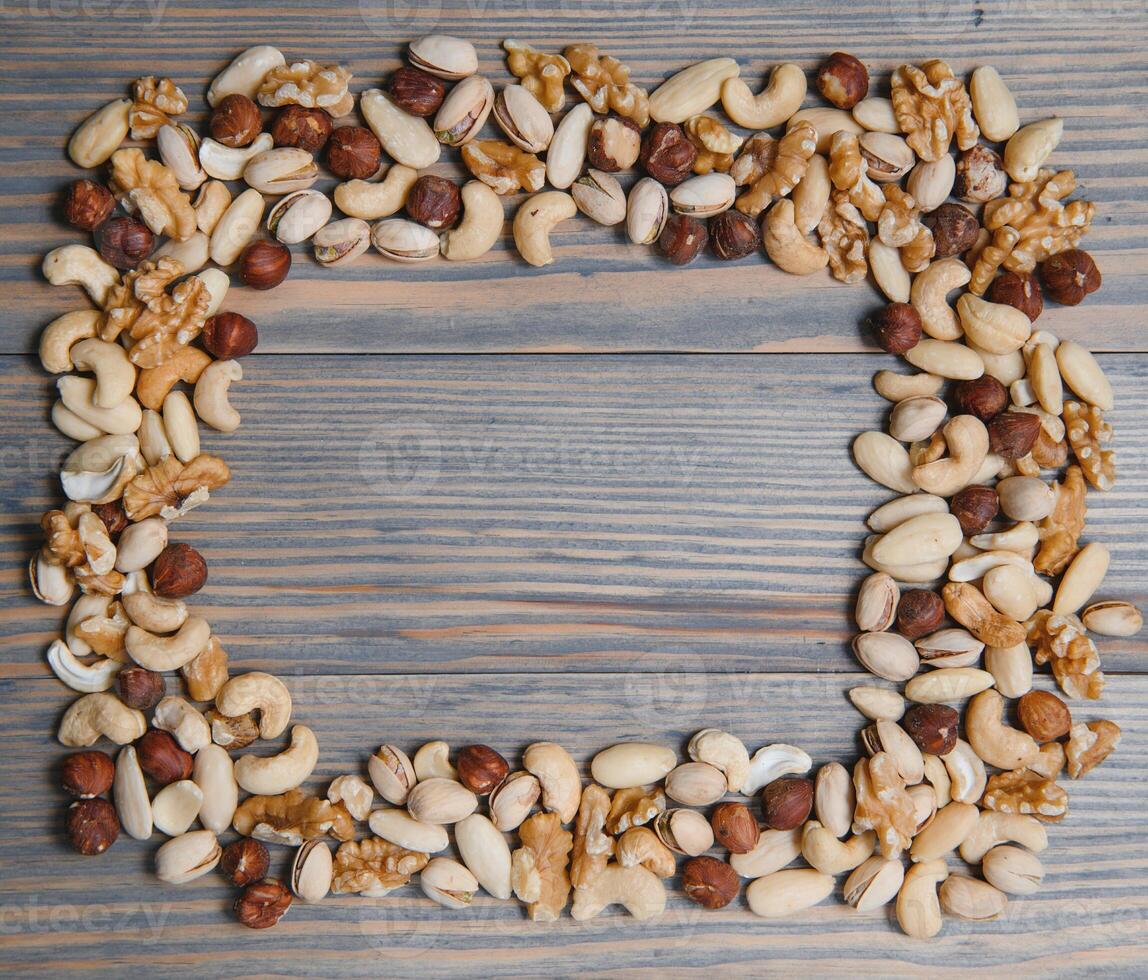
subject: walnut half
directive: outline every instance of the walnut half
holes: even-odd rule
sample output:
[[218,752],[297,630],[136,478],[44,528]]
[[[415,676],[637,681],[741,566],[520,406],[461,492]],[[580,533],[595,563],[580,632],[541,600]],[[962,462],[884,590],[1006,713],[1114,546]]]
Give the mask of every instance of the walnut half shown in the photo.
[[522,844],[512,855],[512,883],[516,897],[527,904],[528,916],[535,921],[556,921],[567,903],[571,884],[567,869],[573,839],[571,833],[563,828],[558,813],[535,813],[520,826],[519,833]]
[[429,860],[428,854],[409,850],[377,837],[371,837],[358,842],[348,841],[339,846],[335,856],[331,891],[336,894],[359,894],[369,897],[381,897],[408,883],[412,875],[425,867]]

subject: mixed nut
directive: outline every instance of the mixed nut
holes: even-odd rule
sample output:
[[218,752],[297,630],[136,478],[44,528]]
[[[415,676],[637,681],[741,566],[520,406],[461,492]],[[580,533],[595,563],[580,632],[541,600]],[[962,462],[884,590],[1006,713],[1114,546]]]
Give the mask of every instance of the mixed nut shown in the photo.
[[[39,358],[58,379],[53,424],[78,444],[59,474],[68,503],[43,515],[44,545],[29,565],[33,590],[44,602],[73,608],[46,658],[58,678],[81,695],[63,714],[57,738],[77,751],[63,761],[67,835],[79,854],[102,854],[120,835],[170,838],[154,854],[157,877],[178,884],[219,869],[239,890],[234,915],[249,928],[272,927],[292,906],[334,894],[385,895],[417,876],[424,895],[449,910],[470,907],[479,892],[523,903],[531,920],[589,919],[615,904],[641,920],[661,913],[680,854],[683,893],[706,909],[728,906],[746,878],[748,908],[770,919],[822,902],[843,875],[845,902],[862,912],[894,903],[901,928],[915,938],[936,935],[943,915],[989,919],[1041,885],[1045,824],[1064,819],[1069,799],[1057,777],[1081,778],[1115,749],[1121,732],[1111,720],[1079,721],[1061,696],[1033,688],[1034,666],[1049,665],[1066,698],[1098,699],[1105,683],[1093,635],[1133,636],[1143,621],[1130,603],[1094,600],[1109,565],[1104,545],[1083,543],[1087,490],[1114,486],[1110,383],[1088,350],[1034,326],[1046,300],[1073,306],[1101,286],[1096,262],[1077,247],[1095,212],[1091,203],[1071,200],[1073,173],[1043,168],[1063,133],[1060,119],[1021,125],[1015,102],[998,72],[978,67],[967,87],[942,60],[896,69],[890,99],[872,96],[866,66],[844,51],[830,55],[815,78],[830,107],[800,108],[808,85],[798,65],[780,64],[755,96],[728,57],[693,64],[647,94],[619,61],[584,43],[550,54],[507,40],[508,67],[518,81],[495,91],[466,40],[435,34],[410,43],[408,65],[357,99],[364,125],[340,124],[356,106],[347,69],[287,58],[266,44],[245,50],[209,86],[210,137],[176,121],[189,102],[172,80],[147,77],[82,123],[68,147],[79,167],[111,166],[108,183],[83,178],[66,190],[63,212],[96,246],[64,245],[44,257],[46,279],[83,287],[95,307],[63,315],[44,328]],[[533,266],[552,261],[551,229],[580,212],[683,265],[709,247],[725,261],[763,251],[787,273],[830,272],[850,284],[871,277],[890,302],[870,320],[875,341],[919,373],[879,372],[874,385],[893,404],[887,432],[864,432],[852,445],[858,467],[898,495],[870,515],[853,650],[863,667],[889,684],[854,687],[848,697],[867,720],[853,772],[777,742],[750,754],[740,737],[710,728],[693,735],[684,761],[671,745],[634,741],[606,747],[590,761],[590,783],[564,747],[544,741],[526,747],[517,767],[492,746],[427,743],[412,755],[388,743],[318,796],[303,789],[319,758],[315,733],[293,720],[289,688],[264,671],[234,675],[211,626],[185,603],[209,578],[203,555],[168,536],[173,523],[229,481],[226,463],[201,449],[199,423],[228,434],[241,424],[229,395],[259,337],[253,321],[224,307],[234,270],[251,289],[273,289],[290,274],[293,246],[310,240],[319,265],[345,265],[372,246],[395,262],[477,259],[495,245],[505,222],[500,197],[526,190],[512,224],[518,252]],[[475,179],[463,185],[426,172],[452,146]],[[295,848],[292,864],[273,878],[268,843]],[[331,198],[317,189],[319,156],[340,182]],[[288,733],[289,746],[270,756],[245,749]],[[179,671],[188,696],[169,695],[164,674]],[[984,877],[949,874],[953,852]],[[616,176],[638,165],[646,173],[626,191]],[[158,161],[123,141],[155,139]],[[1017,699],[1018,729],[1005,722],[1006,699]],[[709,112],[719,102],[745,138]],[[480,138],[488,116],[507,139]],[[91,746],[104,739],[121,746],[115,758]],[[561,117],[569,85],[582,100]],[[266,133],[261,106],[278,110]]]

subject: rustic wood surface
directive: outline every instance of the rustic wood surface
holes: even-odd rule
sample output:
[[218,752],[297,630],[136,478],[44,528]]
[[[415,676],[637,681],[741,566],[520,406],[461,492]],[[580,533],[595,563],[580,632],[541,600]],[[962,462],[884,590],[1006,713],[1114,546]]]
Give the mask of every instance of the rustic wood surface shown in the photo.
[[[234,481],[178,526],[178,536],[207,553],[212,581],[196,600],[240,666],[279,672],[323,745],[314,783],[355,770],[377,742],[488,741],[513,756],[530,739],[558,739],[583,760],[614,739],[657,736],[679,745],[697,727],[726,726],[752,744],[795,740],[819,762],[855,756],[859,721],[843,691],[862,680],[846,647],[864,516],[883,495],[848,463],[849,440],[884,417],[868,378],[892,360],[872,353],[856,324],[879,300],[873,289],[786,277],[756,258],[726,267],[707,259],[680,271],[579,218],[559,229],[555,266],[533,271],[514,258],[508,235],[483,262],[402,269],[371,255],[338,275],[318,269],[301,249],[288,283],[269,294],[236,293],[234,306],[260,322],[261,344],[234,399],[245,419],[236,435],[204,437],[233,467]],[[1050,308],[1041,325],[1111,353],[1102,358],[1116,385],[1120,479],[1115,493],[1090,499],[1089,535],[1114,549],[1106,594],[1148,603],[1146,345],[1142,310],[1148,299],[1148,89],[1142,61],[1148,9],[1142,0],[1064,3],[870,0],[862,4],[722,2],[316,3],[25,2],[0,5],[0,683],[6,715],[0,741],[0,971],[9,974],[541,975],[719,972],[777,975],[957,973],[986,969],[1038,976],[1143,975],[1148,964],[1147,693],[1143,638],[1103,643],[1109,693],[1077,715],[1117,720],[1126,737],[1110,762],[1071,787],[1073,813],[1050,831],[1046,886],[990,924],[951,921],[932,943],[908,941],[885,912],[860,917],[835,900],[783,923],[758,920],[743,905],[706,915],[675,892],[663,920],[638,925],[621,914],[543,927],[494,902],[447,914],[410,887],[385,900],[342,898],[294,909],[275,931],[253,934],[229,920],[229,890],[214,876],[174,889],[151,876],[151,847],[124,839],[103,859],[78,858],[64,847],[53,728],[69,698],[42,660],[61,617],[32,600],[23,575],[66,443],[48,427],[51,387],[31,353],[43,323],[80,303],[74,290],[47,287],[36,270],[46,248],[78,239],[54,214],[58,189],[77,174],[62,152],[69,131],[144,72],[175,76],[201,119],[205,83],[238,50],[258,41],[353,68],[355,91],[376,85],[398,64],[402,42],[434,29],[474,39],[485,73],[505,78],[498,43],[512,36],[549,48],[588,39],[623,58],[649,86],[694,59],[733,53],[755,79],[782,58],[812,68],[826,52],[844,47],[868,61],[881,82],[900,60],[946,57],[960,72],[990,61],[1008,78],[1027,120],[1063,114],[1067,133],[1052,162],[1073,168],[1099,214],[1088,242],[1106,276],[1103,290],[1077,309]]]

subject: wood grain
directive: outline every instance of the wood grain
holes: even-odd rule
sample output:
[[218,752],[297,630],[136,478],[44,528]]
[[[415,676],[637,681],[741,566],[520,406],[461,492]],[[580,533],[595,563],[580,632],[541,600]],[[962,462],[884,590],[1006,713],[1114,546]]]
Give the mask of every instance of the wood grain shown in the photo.
[[[201,548],[211,565],[209,586],[196,600],[231,649],[248,664],[275,667],[286,643],[296,670],[331,672],[438,670],[850,670],[855,665],[846,643],[865,515],[892,495],[869,481],[849,461],[849,442],[861,429],[883,425],[884,402],[865,384],[869,373],[892,357],[760,356],[294,358],[254,357],[234,394],[245,424],[232,436],[204,433],[204,446],[229,461],[234,481],[174,527],[173,538]],[[46,433],[49,384],[24,361],[0,361],[1,409],[13,426],[0,529],[9,545],[0,568],[0,661],[9,675],[43,674],[39,652],[55,634],[60,613],[28,603],[22,562],[33,547],[38,517],[56,498],[49,480],[65,441]],[[1115,555],[1105,595],[1145,601],[1148,406],[1140,398],[1148,368],[1143,360],[1105,354],[1119,406],[1112,415],[1121,469],[1116,493],[1090,496],[1089,537],[1109,543]],[[1137,642],[1108,641],[1119,670]]]
[[[999,920],[977,923],[947,918],[943,935],[928,943],[901,936],[888,909],[859,916],[835,897],[788,921],[764,921],[751,915],[741,899],[721,913],[707,913],[688,903],[674,881],[666,914],[656,921],[637,924],[615,909],[590,922],[529,923],[514,906],[483,898],[465,912],[445,913],[411,885],[382,900],[334,896],[314,908],[297,903],[274,931],[253,933],[228,920],[224,911],[233,894],[216,873],[184,886],[162,886],[152,877],[148,861],[157,844],[122,839],[101,859],[66,853],[54,815],[64,808],[52,783],[59,748],[44,739],[51,705],[63,705],[69,693],[54,681],[5,682],[5,752],[0,755],[0,806],[7,820],[0,851],[4,869],[4,941],[0,948],[0,970],[9,973],[195,971],[198,975],[285,974],[424,976],[611,974],[654,968],[671,972],[727,970],[758,975],[893,973],[1011,966],[1027,975],[1072,976],[1086,970],[1127,977],[1141,972],[1148,943],[1148,899],[1143,888],[1148,858],[1139,842],[1148,795],[1142,762],[1148,747],[1148,677],[1115,680],[1102,706],[1076,708],[1080,717],[1110,716],[1124,727],[1125,739],[1112,759],[1069,788],[1072,811],[1062,824],[1049,826],[1045,884],[1036,895],[1014,900]],[[429,738],[444,738],[456,747],[471,739],[489,742],[513,760],[530,739],[558,739],[582,762],[613,739],[656,738],[680,750],[696,728],[716,725],[740,734],[752,748],[771,741],[797,740],[818,763],[854,758],[859,720],[843,692],[868,676],[791,674],[687,675],[652,683],[645,676],[551,674],[542,685],[530,673],[495,676],[315,676],[291,681],[298,716],[314,727],[322,746],[320,766],[310,784],[320,791],[337,774],[362,771],[367,754],[383,740],[412,751]],[[274,847],[273,872],[285,873],[290,850]]]
[[[795,60],[811,72],[826,52],[847,47],[871,65],[875,91],[886,94],[888,73],[903,60],[945,56],[960,73],[988,60],[1007,78],[1027,120],[1064,115],[1066,135],[1051,162],[1076,169],[1081,194],[1097,202],[1100,214],[1088,239],[1105,276],[1105,288],[1085,306],[1057,311],[1057,331],[1101,349],[1147,349],[1137,308],[1148,302],[1148,149],[1148,95],[1142,75],[1142,37],[1148,33],[1148,8],[1139,0],[1048,4],[873,0],[847,5],[636,0],[500,6],[471,2],[397,5],[373,0],[325,7],[304,0],[229,7],[155,3],[145,42],[124,49],[140,10],[114,1],[95,6],[115,13],[86,17],[87,5],[32,5],[30,14],[7,12],[0,142],[5,151],[0,221],[9,231],[0,242],[0,283],[9,313],[0,324],[0,353],[28,352],[38,326],[77,303],[71,290],[51,290],[37,276],[36,257],[48,247],[80,236],[63,232],[53,217],[58,191],[77,174],[61,151],[71,130],[101,103],[122,94],[140,73],[169,73],[186,89],[198,121],[206,82],[239,50],[257,41],[279,44],[292,56],[342,60],[355,72],[354,91],[377,85],[399,64],[402,43],[431,29],[462,34],[477,43],[482,69],[496,81],[508,79],[499,43],[511,35],[548,48],[590,38],[632,66],[635,80],[650,87],[695,59],[732,54],[754,86],[779,59]],[[533,270],[516,258],[509,234],[479,263],[400,266],[373,254],[342,271],[319,269],[300,245],[290,280],[271,294],[242,297],[244,312],[275,323],[262,344],[265,352],[748,351],[855,351],[866,347],[857,325],[880,299],[874,287],[841,285],[824,273],[804,280],[781,274],[760,255],[729,265],[706,256],[686,269],[671,269],[649,249],[626,245],[619,230],[601,229],[582,217],[561,224],[555,235],[557,263]],[[62,42],[82,35],[84,43],[67,58],[58,57]]]

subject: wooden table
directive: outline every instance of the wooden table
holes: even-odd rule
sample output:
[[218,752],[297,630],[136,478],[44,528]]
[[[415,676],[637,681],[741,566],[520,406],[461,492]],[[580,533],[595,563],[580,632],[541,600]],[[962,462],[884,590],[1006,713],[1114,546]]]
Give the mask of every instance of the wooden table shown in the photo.
[[[843,692],[862,679],[847,648],[864,515],[886,496],[850,465],[848,442],[885,410],[868,379],[891,360],[872,351],[857,324],[880,301],[872,287],[787,277],[757,258],[726,266],[708,258],[679,270],[582,219],[560,226],[554,266],[532,270],[516,259],[508,236],[481,262],[399,267],[372,255],[339,272],[320,270],[301,249],[287,284],[265,295],[237,288],[228,304],[258,321],[262,342],[234,396],[245,423],[233,437],[204,437],[233,466],[233,482],[175,531],[208,555],[212,578],[197,601],[240,667],[281,674],[323,746],[313,785],[354,770],[382,740],[413,748],[430,738],[490,742],[512,756],[531,739],[557,739],[583,759],[613,740],[652,736],[679,744],[700,726],[728,727],[750,743],[797,741],[819,761],[854,758],[860,721]],[[514,36],[548,49],[586,39],[621,57],[648,86],[695,59],[733,54],[754,83],[780,59],[813,67],[829,50],[850,49],[873,68],[881,95],[896,64],[944,56],[962,74],[987,61],[1003,72],[1029,120],[1063,114],[1066,135],[1052,162],[1072,168],[1099,213],[1088,242],[1104,273],[1104,289],[1077,309],[1049,308],[1040,325],[1098,349],[1116,388],[1120,481],[1113,495],[1092,497],[1088,534],[1114,551],[1105,594],[1148,604],[1148,406],[1144,307],[1148,299],[1148,86],[1143,61],[1148,15],[1142,0],[1017,3],[870,0],[859,4],[725,2],[333,3],[22,2],[1,6],[0,393],[4,464],[0,471],[0,675],[6,711],[0,739],[0,970],[10,973],[421,975],[549,975],[656,970],[784,974],[945,972],[989,968],[1035,975],[1143,974],[1148,963],[1148,688],[1143,639],[1102,643],[1110,685],[1103,703],[1078,706],[1078,717],[1112,717],[1126,732],[1118,754],[1072,789],[1072,815],[1050,831],[1046,886],[989,924],[949,921],[935,942],[909,941],[885,911],[861,916],[834,900],[783,923],[755,919],[743,904],[707,915],[675,891],[663,919],[639,925],[621,914],[545,926],[525,921],[517,906],[482,900],[466,913],[444,913],[410,887],[383,901],[346,897],[295,908],[276,930],[252,934],[230,920],[230,890],[216,874],[182,887],[161,886],[150,873],[151,847],[124,839],[102,860],[73,856],[62,841],[64,799],[56,788],[54,726],[70,697],[43,661],[62,615],[33,601],[24,576],[40,513],[59,500],[53,473],[67,445],[48,425],[51,386],[32,354],[42,324],[81,303],[78,293],[45,285],[37,266],[46,249],[81,238],[57,220],[58,191],[77,174],[62,152],[72,127],[142,73],[174,76],[201,120],[206,82],[239,50],[255,42],[353,68],[356,92],[379,83],[398,63],[403,42],[434,29],[475,40],[485,73],[506,79],[499,43]]]

